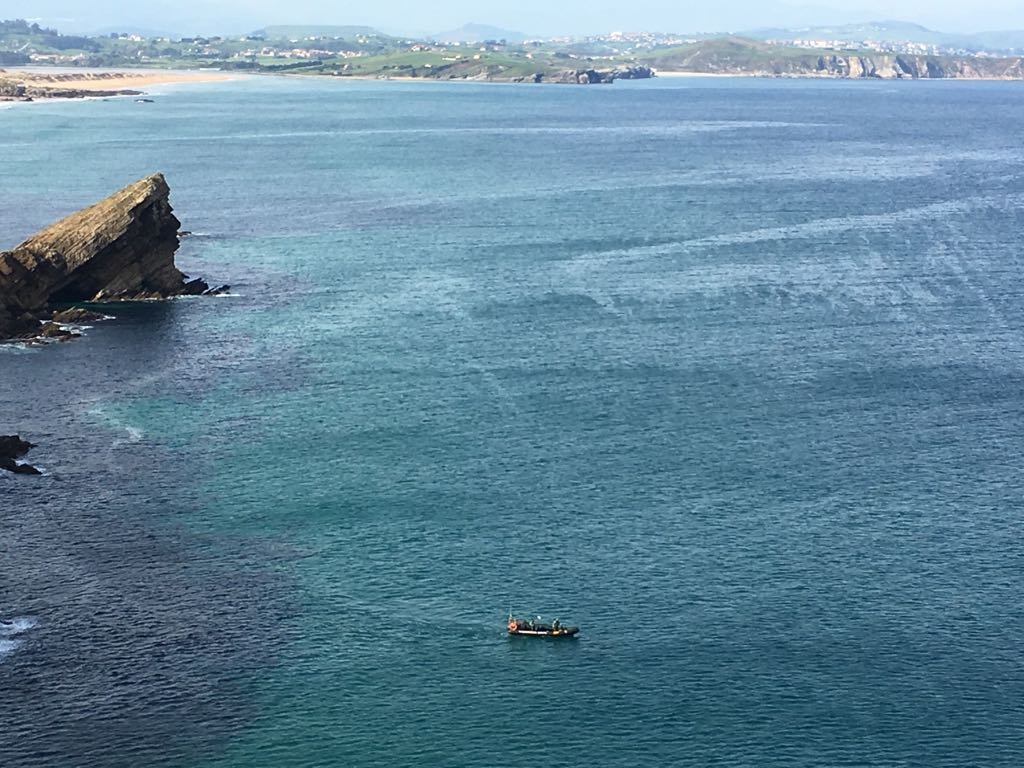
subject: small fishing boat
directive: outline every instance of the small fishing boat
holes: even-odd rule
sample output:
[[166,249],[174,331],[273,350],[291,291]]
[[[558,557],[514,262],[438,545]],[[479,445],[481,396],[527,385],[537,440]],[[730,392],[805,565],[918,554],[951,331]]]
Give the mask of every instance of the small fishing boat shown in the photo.
[[550,623],[542,622],[539,616],[537,620],[522,619],[514,617],[510,612],[507,627],[509,636],[530,636],[559,638],[566,637],[572,637],[579,632],[579,627],[563,625],[557,618]]

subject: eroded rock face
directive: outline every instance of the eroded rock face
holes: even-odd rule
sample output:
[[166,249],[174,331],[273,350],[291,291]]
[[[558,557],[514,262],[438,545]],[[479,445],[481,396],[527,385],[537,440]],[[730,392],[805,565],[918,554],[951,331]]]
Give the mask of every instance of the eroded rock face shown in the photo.
[[157,173],[135,182],[101,201],[66,217],[32,236],[12,250],[0,253],[0,338],[21,334],[30,317],[52,303],[99,302],[169,297],[186,292],[196,292],[196,281],[191,282],[175,267],[173,257],[179,243],[179,223],[169,203],[169,188],[162,174]]

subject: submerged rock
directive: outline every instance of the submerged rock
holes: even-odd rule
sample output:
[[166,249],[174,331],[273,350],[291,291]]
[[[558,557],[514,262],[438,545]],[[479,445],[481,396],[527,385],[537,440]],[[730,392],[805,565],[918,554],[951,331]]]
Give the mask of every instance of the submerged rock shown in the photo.
[[176,268],[173,258],[179,244],[179,223],[169,202],[169,188],[162,174],[157,173],[137,181],[99,202],[70,215],[37,233],[10,251],[0,253],[0,338],[31,335],[31,318],[51,303],[102,302],[172,297],[186,293],[200,294],[210,288],[203,280],[189,280]]

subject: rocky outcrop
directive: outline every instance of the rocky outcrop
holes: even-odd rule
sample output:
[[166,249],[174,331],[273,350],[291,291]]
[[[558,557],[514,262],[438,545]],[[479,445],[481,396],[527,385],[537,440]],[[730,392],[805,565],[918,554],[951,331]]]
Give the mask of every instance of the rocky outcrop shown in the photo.
[[650,66],[639,65],[622,68],[612,70],[612,75],[613,79],[648,79],[656,77],[656,73]]
[[655,76],[654,71],[648,66],[634,66],[630,67],[609,69],[575,69],[565,70],[551,74],[538,73],[533,77],[533,82],[585,84],[610,83],[618,79],[647,79]]
[[85,323],[90,323],[103,321],[109,318],[105,315],[78,307],[73,307],[53,313],[55,314],[49,319],[56,324],[70,324],[75,325]]
[[36,475],[41,474],[39,470],[27,464],[18,463],[18,459],[25,455],[34,445],[22,439],[17,435],[0,435],[0,469],[20,474],[29,474]]
[[210,288],[203,280],[190,280],[175,267],[173,256],[179,245],[179,223],[169,203],[169,188],[162,174],[157,173],[131,184],[100,202],[74,213],[41,231],[8,252],[0,252],[0,338],[25,335],[38,327],[38,316],[48,305],[162,298],[185,294],[201,294]]

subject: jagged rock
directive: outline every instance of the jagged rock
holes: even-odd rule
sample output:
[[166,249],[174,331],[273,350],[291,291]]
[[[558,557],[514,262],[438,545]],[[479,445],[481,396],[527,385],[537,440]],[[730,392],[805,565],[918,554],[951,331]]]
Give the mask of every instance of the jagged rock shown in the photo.
[[28,441],[21,439],[19,435],[0,435],[0,457],[19,458],[27,453],[32,448],[36,446]]
[[21,439],[19,435],[0,435],[0,469],[20,474],[30,474],[37,475],[42,474],[39,470],[27,464],[19,464],[17,460],[35,446],[29,442]]
[[613,79],[648,79],[656,77],[656,73],[650,66],[638,66],[627,67],[623,69],[616,69],[612,70],[612,75]]
[[564,70],[548,77],[541,73],[534,75],[533,82],[570,83],[583,84],[610,83],[617,79],[644,79],[654,77],[656,73],[648,66],[635,66],[618,69],[586,69]]
[[131,184],[102,201],[70,215],[34,235],[9,252],[0,252],[0,339],[23,334],[24,315],[39,312],[51,303],[100,302],[171,297],[187,292],[202,293],[210,287],[199,279],[186,283],[186,277],[175,267],[173,257],[179,245],[178,232],[180,225],[169,203],[169,188],[162,174],[157,173]]
[[612,82],[609,76],[611,71],[608,70],[603,73],[597,70],[591,69],[568,69],[551,75],[545,79],[546,82],[557,83],[586,84],[590,84]]
[[62,324],[78,324],[101,321],[107,319],[106,315],[77,307],[72,307],[61,311],[55,312],[51,318],[52,322]]
[[55,339],[64,340],[74,335],[72,332],[65,329],[55,322],[47,321],[39,327],[34,335],[39,338],[44,339]]
[[44,339],[60,341],[64,341],[82,335],[74,331],[71,331],[51,321],[47,321],[39,327],[33,335],[34,339]]
[[230,285],[225,284],[215,288],[211,288],[203,292],[203,296],[217,296],[226,294],[230,292]]
[[207,283],[200,278],[187,281],[180,292],[181,295],[202,295],[208,291],[209,287]]
[[183,275],[173,266],[173,255],[178,246],[177,231],[180,225],[168,202],[169,190],[162,174],[155,174],[126,187],[102,201],[69,216],[39,232],[9,252],[0,254],[0,292],[6,306],[32,310],[52,301],[100,301],[132,298],[141,293],[177,294],[184,285]]

